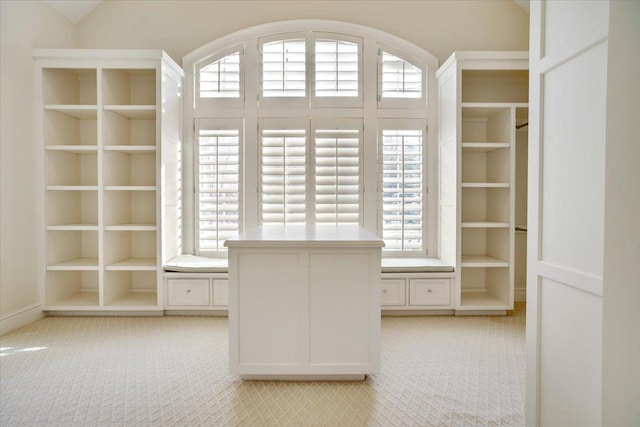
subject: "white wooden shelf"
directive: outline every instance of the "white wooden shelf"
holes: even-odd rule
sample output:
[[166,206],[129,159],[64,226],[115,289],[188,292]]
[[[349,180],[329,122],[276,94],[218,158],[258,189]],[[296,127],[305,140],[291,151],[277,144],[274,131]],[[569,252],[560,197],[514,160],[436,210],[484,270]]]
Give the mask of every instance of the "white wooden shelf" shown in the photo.
[[53,271],[58,270],[84,270],[88,271],[93,270],[99,270],[99,265],[98,258],[78,258],[70,260],[47,266],[47,270]]
[[[461,302],[462,308],[472,309],[470,308],[485,309],[504,309],[506,304],[505,300],[487,291],[469,290],[464,290],[463,288],[461,295]],[[508,287],[508,284],[503,285]]]
[[157,260],[153,258],[129,258],[106,266],[105,269],[108,270],[137,271],[155,271],[157,268]]
[[158,227],[154,224],[140,223],[130,223],[126,224],[117,224],[109,225],[105,226],[105,230],[110,231],[156,231]]
[[138,120],[150,120],[156,118],[156,105],[105,105],[104,110],[113,112],[121,116],[125,117],[129,119]]
[[511,184],[507,183],[503,183],[485,182],[464,182],[460,185],[464,188],[509,188]]
[[105,190],[108,191],[155,191],[157,187],[153,186],[105,186]]
[[69,307],[73,309],[77,309],[80,307],[97,307],[99,304],[99,294],[97,290],[84,290],[78,293],[64,298],[59,300],[52,301],[49,305],[54,306],[59,310],[64,308]]
[[[518,102],[514,103],[508,102],[462,102],[460,107],[469,109],[471,108],[489,110],[487,109],[506,108],[514,107],[519,108],[528,107],[528,103],[524,102]],[[486,110],[480,114],[482,115],[486,114]],[[464,118],[469,116],[466,116],[463,114]]]
[[97,191],[99,186],[87,185],[89,186],[79,185],[50,185],[45,187],[47,191]]
[[510,148],[510,143],[490,142],[466,142],[461,144],[463,150],[470,151],[476,151],[485,152],[492,151],[498,149],[506,149]]
[[58,151],[80,154],[90,153],[97,152],[99,146],[95,145],[49,145],[45,147],[45,150],[53,152]]
[[509,228],[510,224],[507,222],[484,221],[483,221],[475,221],[471,222],[462,222],[460,227],[467,228]]
[[97,231],[99,228],[98,224],[75,223],[73,224],[47,225],[46,229],[48,231]]
[[107,302],[107,306],[117,307],[115,306],[132,308],[133,307],[155,307],[158,305],[156,292],[138,291],[132,291],[132,292],[122,297],[116,299],[108,303]]
[[76,105],[50,104],[44,106],[45,110],[54,111],[79,119],[97,119],[97,105]]
[[485,255],[462,255],[461,260],[461,267],[509,267],[509,261]]
[[155,146],[147,145],[109,145],[104,147],[104,151],[115,151],[125,153],[154,153],[157,151]]

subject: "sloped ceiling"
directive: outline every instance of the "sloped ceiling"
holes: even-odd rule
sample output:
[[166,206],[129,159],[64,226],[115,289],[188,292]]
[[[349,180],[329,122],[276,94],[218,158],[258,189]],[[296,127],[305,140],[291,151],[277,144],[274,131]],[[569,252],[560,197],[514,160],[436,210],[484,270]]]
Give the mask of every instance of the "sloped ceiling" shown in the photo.
[[[80,22],[85,17],[101,4],[105,0],[43,0],[43,2],[56,10],[72,22],[76,24]],[[512,0],[521,8],[529,15],[529,10],[530,0]]]

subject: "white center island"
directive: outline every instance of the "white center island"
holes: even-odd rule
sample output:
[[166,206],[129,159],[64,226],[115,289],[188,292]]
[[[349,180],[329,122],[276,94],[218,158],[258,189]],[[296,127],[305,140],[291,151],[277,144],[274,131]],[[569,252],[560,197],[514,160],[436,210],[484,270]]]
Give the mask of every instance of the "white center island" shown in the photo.
[[230,372],[247,379],[317,380],[363,380],[365,375],[379,372],[380,356],[380,306],[381,250],[383,242],[380,238],[358,226],[306,225],[257,227],[226,241],[229,252],[229,302]]

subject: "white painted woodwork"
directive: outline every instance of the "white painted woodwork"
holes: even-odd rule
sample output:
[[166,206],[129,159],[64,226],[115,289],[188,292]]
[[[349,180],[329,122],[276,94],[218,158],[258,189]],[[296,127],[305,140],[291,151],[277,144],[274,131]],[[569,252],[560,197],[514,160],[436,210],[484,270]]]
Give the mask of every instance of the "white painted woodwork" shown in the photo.
[[327,379],[375,373],[379,371],[380,343],[380,268],[382,240],[358,226],[317,226],[294,225],[290,226],[264,226],[251,229],[225,243],[229,250],[229,296],[230,372],[241,376],[286,379],[318,378]]
[[504,312],[514,307],[514,271],[515,247],[514,240],[516,193],[516,126],[528,104],[528,52],[455,52],[437,72],[439,101],[439,132],[438,139],[440,239],[440,254],[443,259],[456,265],[456,285],[453,303],[457,312],[479,313],[486,312]]
[[544,426],[565,425],[602,426],[602,330],[605,187],[605,152],[606,146],[609,1],[577,2],[544,1],[531,3],[531,68],[529,144],[528,254],[527,317],[527,424]]
[[409,305],[414,306],[448,306],[451,302],[451,293],[450,280],[444,279],[409,279]]
[[[356,24],[322,20],[291,20],[255,26],[226,35],[193,51],[182,59],[186,71],[184,105],[186,141],[195,142],[198,138],[198,122],[202,119],[214,119],[229,122],[239,119],[243,121],[243,179],[240,231],[262,224],[262,188],[260,180],[260,124],[264,130],[264,123],[285,119],[330,122],[333,130],[340,122],[357,121],[362,143],[359,184],[361,193],[359,200],[360,207],[359,224],[369,231],[378,232],[381,220],[378,214],[382,197],[379,191],[379,156],[377,144],[366,143],[380,138],[382,120],[393,119],[413,122],[412,129],[418,124],[423,133],[424,182],[422,187],[425,201],[422,218],[422,256],[439,257],[436,246],[438,233],[436,191],[430,191],[437,181],[434,133],[427,131],[427,118],[435,118],[436,104],[436,93],[434,73],[437,68],[437,58],[415,45],[392,35]],[[282,39],[294,39],[307,40],[306,48],[305,97],[271,99],[262,95],[262,71],[261,60],[265,44]],[[334,97],[316,96],[314,49],[316,38],[354,42],[358,47],[358,97]],[[384,51],[421,68],[420,97],[409,99],[392,99],[378,96],[380,87],[378,76]],[[200,70],[237,51],[240,63],[240,89],[238,98],[200,98]],[[225,256],[223,251],[217,253],[209,248],[200,248],[198,240],[198,194],[185,191],[183,202],[184,210],[184,252],[210,256]],[[184,164],[185,189],[197,187],[198,178],[197,161]],[[195,159],[197,154],[192,151],[196,145],[186,144],[184,154],[186,159]],[[313,223],[313,199],[307,199],[308,222]],[[308,190],[313,186],[314,177],[310,172],[307,176]],[[313,170],[312,156],[309,158],[307,173]],[[307,141],[312,141],[313,133],[307,132]],[[314,155],[310,149],[307,154]]]
[[405,279],[382,279],[381,284],[381,305],[383,306],[405,306],[406,304]]
[[167,306],[206,306],[210,305],[210,290],[209,281],[206,279],[168,279]]
[[226,315],[228,307],[228,284],[227,273],[205,273],[192,271],[187,273],[181,272],[164,272],[164,287],[167,296],[164,303],[164,314],[201,314]]
[[43,226],[41,232],[44,265],[40,276],[44,311],[162,310],[164,303],[164,288],[162,284],[162,262],[180,253],[179,221],[180,217],[181,87],[183,72],[163,51],[139,50],[35,49],[37,83],[40,88],[37,111],[42,171]]
[[213,280],[213,305],[217,307],[222,307],[226,308],[228,305],[229,296],[228,298],[228,280],[222,279]]

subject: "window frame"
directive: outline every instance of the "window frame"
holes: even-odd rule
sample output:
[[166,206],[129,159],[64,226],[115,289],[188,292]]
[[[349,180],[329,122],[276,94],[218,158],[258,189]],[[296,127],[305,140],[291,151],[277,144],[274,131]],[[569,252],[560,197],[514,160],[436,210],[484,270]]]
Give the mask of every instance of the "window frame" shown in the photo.
[[[194,74],[194,109],[231,108],[241,108],[245,101],[245,72],[244,44],[237,44],[216,52],[212,55],[195,64]],[[202,98],[199,96],[200,88],[200,71],[204,68],[236,52],[239,54],[239,97],[222,97]]]
[[[362,108],[364,96],[363,73],[364,64],[363,63],[363,41],[361,37],[327,32],[313,32],[309,38],[311,53],[310,76],[313,77],[310,82],[309,92],[311,97],[311,107],[358,107]],[[358,96],[320,97],[315,95],[316,87],[316,62],[315,58],[316,52],[316,42],[319,40],[331,40],[342,41],[355,44],[358,48],[358,63],[359,67],[358,72]]]
[[[428,130],[427,123],[425,118],[385,118],[378,121],[378,167],[380,171],[378,175],[378,187],[381,194],[384,192],[383,179],[383,145],[382,140],[384,130],[420,130],[422,133],[422,164],[425,169],[428,164]],[[422,234],[423,248],[419,251],[402,251],[386,250],[386,256],[396,258],[405,258],[426,257],[429,252],[428,240],[429,234],[428,212],[429,202],[428,171],[422,170],[422,196],[423,200],[422,215]],[[377,232],[380,237],[383,237],[384,217],[383,218],[384,200],[382,194],[378,199],[378,215],[379,219]]]
[[[295,118],[263,118],[259,119],[258,132],[258,168],[256,172],[258,180],[258,222],[261,226],[264,223],[263,218],[263,206],[262,202],[263,192],[262,154],[263,132],[265,129],[278,130],[304,130],[305,144],[305,176],[308,176],[310,163],[309,160],[309,142],[310,136],[308,119],[301,117]],[[305,222],[309,222],[309,195],[310,183],[305,180]]]
[[[378,99],[378,108],[383,108],[403,109],[424,107],[428,105],[428,81],[430,78],[427,73],[428,68],[427,64],[423,64],[417,59],[405,52],[383,44],[379,44],[378,49],[378,87],[377,91]],[[382,93],[383,81],[382,77],[383,73],[383,53],[388,53],[414,66],[420,70],[422,78],[421,85],[421,97],[417,98],[409,98],[395,97],[383,98]]]
[[[199,140],[200,130],[204,129],[211,130],[238,130],[238,154],[239,158],[238,167],[238,187],[239,191],[238,200],[238,224],[239,230],[243,230],[244,223],[243,218],[244,169],[243,165],[244,153],[244,126],[242,118],[229,119],[229,118],[204,118],[200,119],[196,119],[194,125],[194,135]],[[200,248],[200,225],[199,208],[200,202],[199,179],[200,173],[199,169],[200,163],[199,149],[195,149],[193,159],[195,176],[194,199],[194,230],[196,246],[196,254],[214,257],[226,258],[228,250],[224,249],[217,251]],[[196,148],[199,148],[199,144],[196,144]]]
[[[262,117],[310,117],[359,118],[364,123],[362,157],[363,190],[362,209],[363,214],[362,227],[374,233],[378,233],[378,184],[377,161],[378,119],[419,117],[427,120],[426,144],[424,177],[429,185],[425,189],[426,205],[424,211],[427,239],[424,243],[430,257],[438,257],[439,228],[437,198],[437,185],[437,148],[436,143],[437,129],[432,128],[437,122],[435,97],[426,95],[436,93],[435,71],[438,64],[437,58],[425,50],[406,40],[373,28],[345,22],[306,19],[277,22],[255,26],[226,35],[195,50],[183,58],[184,69],[189,71],[185,75],[183,143],[183,189],[183,248],[186,253],[196,253],[195,226],[197,215],[194,202],[194,178],[193,152],[196,146],[194,119],[208,117],[231,118],[244,117],[243,165],[244,169],[243,222],[245,229],[258,226],[258,120]],[[259,41],[269,37],[273,40],[292,33],[303,34],[321,34],[321,38],[339,39],[340,34],[362,39],[360,76],[362,83],[363,103],[361,107],[324,107],[313,105],[311,91],[307,92],[307,104],[298,107],[289,105],[266,106],[258,101],[260,81],[259,68]],[[195,108],[195,64],[201,63],[219,52],[236,45],[243,47],[244,104],[236,108]],[[400,108],[378,104],[379,85],[378,80],[380,46],[384,46],[388,52],[402,58],[413,58],[408,62],[424,64],[423,86],[425,101],[412,107]],[[314,64],[310,49],[306,49],[307,64]],[[307,66],[307,75],[312,75]]]
[[[257,65],[258,73],[258,92],[257,96],[259,109],[285,107],[303,107],[308,106],[309,102],[309,80],[308,82],[309,72],[308,66],[310,56],[307,33],[302,31],[292,32],[275,34],[258,38],[258,61]],[[289,96],[267,97],[264,96],[263,76],[263,46],[266,44],[279,41],[296,40],[303,39],[305,48],[305,96],[287,97]]]

